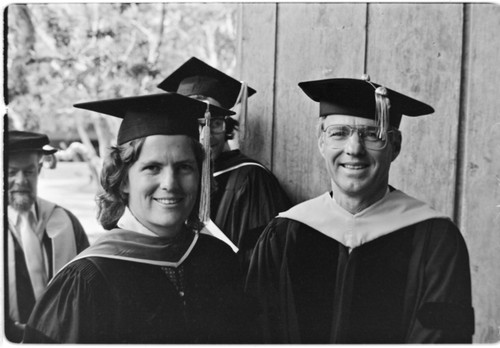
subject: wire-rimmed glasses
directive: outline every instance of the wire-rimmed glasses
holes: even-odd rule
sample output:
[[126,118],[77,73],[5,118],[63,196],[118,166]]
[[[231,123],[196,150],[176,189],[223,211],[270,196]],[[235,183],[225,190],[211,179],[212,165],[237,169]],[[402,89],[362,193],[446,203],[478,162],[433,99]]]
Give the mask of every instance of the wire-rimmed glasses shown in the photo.
[[[211,118],[210,121],[210,132],[213,134],[217,134],[224,133],[226,130],[226,123],[224,118]],[[205,125],[205,119],[198,119],[199,127],[200,133]]]
[[[342,148],[350,137],[356,132],[366,148],[374,150],[380,150],[386,147],[388,135],[381,131],[380,127],[374,126],[358,126],[354,127],[349,125],[330,125],[323,130],[325,137],[326,144],[333,148]],[[387,133],[393,132],[390,129]]]

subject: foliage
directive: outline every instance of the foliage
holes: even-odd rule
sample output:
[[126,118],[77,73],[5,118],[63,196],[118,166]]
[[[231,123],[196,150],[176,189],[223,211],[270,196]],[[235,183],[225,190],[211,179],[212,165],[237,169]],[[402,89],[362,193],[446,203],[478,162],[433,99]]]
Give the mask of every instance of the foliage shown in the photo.
[[99,140],[101,152],[114,137],[119,120],[72,108],[76,102],[161,92],[156,86],[167,75],[191,56],[195,56],[231,74],[235,66],[236,12],[237,4],[194,3],[81,3],[77,4],[47,4],[9,5],[8,10],[8,47],[7,55],[8,99],[10,128],[44,131],[53,139],[72,140],[80,138],[84,144],[89,145],[91,140]]

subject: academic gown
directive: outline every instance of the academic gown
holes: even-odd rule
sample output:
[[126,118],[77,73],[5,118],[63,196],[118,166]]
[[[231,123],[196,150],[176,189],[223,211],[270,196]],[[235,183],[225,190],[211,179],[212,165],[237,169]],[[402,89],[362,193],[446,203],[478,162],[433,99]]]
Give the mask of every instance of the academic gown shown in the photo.
[[232,150],[221,154],[214,163],[214,175],[217,186],[211,196],[211,218],[214,222],[230,239],[239,249],[239,257],[243,267],[246,270],[255,243],[267,224],[280,212],[289,208],[292,204],[276,178],[270,171],[261,164],[243,154],[238,150]]
[[[49,281],[57,271],[79,253],[89,246],[88,239],[84,230],[77,218],[69,211],[53,203],[37,197],[35,206],[38,218],[37,227],[43,230],[42,244],[46,257]],[[5,335],[8,340],[17,343],[21,342],[24,331],[17,326],[13,322],[26,323],[35,304],[35,297],[23,249],[19,240],[20,236],[9,219],[8,231],[6,237],[7,245],[5,258],[7,262],[5,269]]]
[[[240,330],[242,288],[235,255],[229,247],[213,237],[202,234],[190,234],[174,244],[160,243],[158,238],[122,230],[114,230],[104,237],[104,242],[97,242],[64,268],[53,280],[44,296],[37,304],[27,325],[23,342],[99,343],[216,343],[237,342],[245,337]],[[167,277],[167,271],[175,274],[174,278]]]
[[[293,214],[274,219],[266,229],[257,244],[253,255],[247,280],[247,294],[259,303],[262,334],[265,343],[470,343],[474,328],[469,263],[467,248],[459,231],[450,220],[437,217],[413,223],[390,232],[380,233],[371,239],[369,230],[372,222],[376,231],[377,217],[367,221],[360,216],[358,220],[350,218],[339,222],[342,216],[329,224],[338,224],[355,232],[366,223],[368,234],[336,235],[322,229],[328,224],[328,217],[317,225],[323,232],[293,218]],[[411,209],[404,213],[404,208],[397,214],[414,216]],[[387,219],[387,224],[391,225],[394,215]],[[353,241],[355,247],[345,246]],[[322,214],[321,207],[315,206]]]

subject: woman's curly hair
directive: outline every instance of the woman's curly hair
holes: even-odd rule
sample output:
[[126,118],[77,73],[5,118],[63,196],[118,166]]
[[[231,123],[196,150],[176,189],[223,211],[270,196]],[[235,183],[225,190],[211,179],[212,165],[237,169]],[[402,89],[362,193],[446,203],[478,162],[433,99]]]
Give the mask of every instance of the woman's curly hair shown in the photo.
[[[140,155],[145,140],[145,136],[131,141],[124,144],[111,147],[109,154],[103,165],[100,178],[101,184],[103,191],[97,195],[98,218],[102,226],[107,230],[115,228],[118,221],[123,214],[128,202],[128,194],[124,192],[124,188],[128,181],[128,172],[131,166],[136,162]],[[204,151],[201,144],[194,139],[190,139],[195,157],[200,174],[204,157]],[[195,206],[188,219],[187,223],[195,228],[199,227],[198,213],[201,188],[200,186]],[[199,187],[201,183],[201,174],[200,178]]]

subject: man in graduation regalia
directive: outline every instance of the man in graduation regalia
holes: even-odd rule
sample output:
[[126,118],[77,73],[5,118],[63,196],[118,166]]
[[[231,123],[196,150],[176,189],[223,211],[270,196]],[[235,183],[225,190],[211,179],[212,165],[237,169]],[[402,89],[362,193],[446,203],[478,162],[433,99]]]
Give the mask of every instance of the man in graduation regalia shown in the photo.
[[[276,178],[267,168],[257,161],[246,156],[238,149],[231,150],[227,141],[233,138],[238,128],[238,121],[231,117],[212,118],[210,125],[210,144],[211,156],[214,162],[213,174],[215,179],[215,186],[212,191],[211,208],[211,218],[215,223],[239,249],[239,258],[244,270],[247,268],[251,253],[257,240],[267,223],[280,212],[288,209],[291,205],[289,199]],[[256,91],[245,84],[216,69],[196,58],[192,57],[159,84],[159,88],[199,99],[224,108],[229,109],[241,102],[241,110],[246,110],[246,97],[253,95]]]
[[6,237],[5,294],[5,333],[8,340],[16,343],[21,341],[26,323],[36,301],[44,291],[48,282],[59,269],[89,245],[87,237],[79,221],[70,211],[37,196],[38,177],[43,165],[42,157],[51,155],[58,150],[49,146],[49,139],[45,134],[14,130],[7,133],[8,171],[8,205],[7,209],[8,229]]
[[298,83],[303,91],[320,106],[318,145],[331,180],[331,191],[304,202],[281,214],[269,224],[256,245],[252,258],[246,285],[247,294],[259,302],[263,340],[269,343],[471,343],[474,325],[468,252],[461,233],[450,219],[418,200],[388,185],[390,164],[399,154],[401,147],[401,135],[398,129],[402,115],[417,116],[433,113],[433,107],[364,79],[330,79]]

